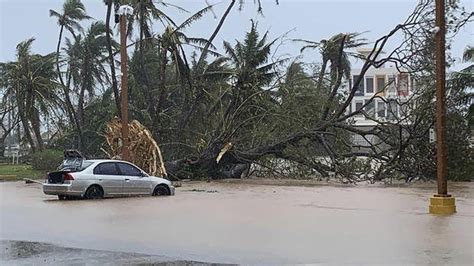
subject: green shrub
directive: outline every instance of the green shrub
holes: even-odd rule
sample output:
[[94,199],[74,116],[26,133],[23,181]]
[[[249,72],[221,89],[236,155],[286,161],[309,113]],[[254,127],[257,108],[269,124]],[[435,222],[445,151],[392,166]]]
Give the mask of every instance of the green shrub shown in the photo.
[[31,163],[34,170],[43,170],[50,171],[56,169],[61,163],[63,159],[63,152],[58,150],[57,150],[45,149],[47,150],[40,151],[33,154],[32,155]]

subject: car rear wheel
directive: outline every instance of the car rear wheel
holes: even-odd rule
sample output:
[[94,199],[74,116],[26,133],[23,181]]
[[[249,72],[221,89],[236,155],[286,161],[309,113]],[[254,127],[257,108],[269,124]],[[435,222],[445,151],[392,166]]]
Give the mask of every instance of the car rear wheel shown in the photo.
[[165,185],[157,185],[153,193],[153,196],[165,196],[170,195],[170,192],[167,186]]
[[90,187],[89,187],[86,192],[84,196],[87,199],[102,199],[104,196],[104,192],[100,186],[94,185]]

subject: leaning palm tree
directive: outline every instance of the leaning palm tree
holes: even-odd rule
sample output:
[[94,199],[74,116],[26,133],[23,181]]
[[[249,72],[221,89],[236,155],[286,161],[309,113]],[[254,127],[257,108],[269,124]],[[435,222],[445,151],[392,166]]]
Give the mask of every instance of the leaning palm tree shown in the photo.
[[[161,55],[162,61],[161,63],[160,78],[163,85],[165,82],[165,75],[167,63],[169,59],[173,62],[179,77],[183,76],[186,77],[189,73],[190,69],[183,46],[186,45],[202,50],[203,46],[207,45],[214,49],[216,48],[206,40],[208,39],[188,37],[183,31],[183,30],[202,17],[205,13],[209,11],[211,7],[206,7],[193,15],[176,27],[171,25],[167,26],[162,34],[156,37],[161,50]],[[210,51],[211,54],[217,54]]]
[[14,98],[17,105],[18,112],[25,136],[33,152],[43,149],[43,145],[40,128],[41,128],[41,114],[48,114],[50,110],[55,109],[59,106],[60,101],[58,97],[56,78],[56,73],[54,70],[54,54],[52,53],[44,56],[31,53],[31,48],[34,38],[32,38],[17,44],[17,61],[1,64],[2,74],[2,86],[6,88],[5,94]]
[[[69,119],[74,123],[79,136],[82,135],[79,121],[74,111],[73,105],[69,93],[70,95],[69,87],[67,87],[63,79],[60,66],[60,50],[62,39],[64,29],[68,30],[75,39],[76,37],[76,31],[82,32],[82,26],[78,23],[82,20],[89,19],[91,18],[86,13],[85,7],[80,0],[66,0],[63,5],[62,14],[54,10],[50,9],[50,16],[57,18],[60,29],[56,52],[56,69],[58,73],[58,77],[63,89],[65,96],[66,110],[69,115]],[[78,141],[78,146],[81,147],[81,137]]]
[[[75,37],[73,41],[66,39],[66,46],[65,51],[67,56],[68,70],[68,84],[70,80],[78,96],[77,117],[81,126],[84,121],[84,112],[86,92],[90,98],[94,97],[97,86],[101,86],[110,83],[108,74],[102,59],[107,55],[107,47],[106,28],[104,22],[93,22],[85,33]],[[112,47],[118,47],[117,42],[112,42]]]
[[[91,17],[87,16],[84,4],[79,0],[66,0],[63,6],[62,14],[54,10],[50,9],[50,16],[57,18],[60,29],[59,35],[56,52],[56,61],[58,73],[60,73],[59,59],[60,55],[60,50],[63,32],[65,28],[76,38],[76,31],[82,31],[82,27],[78,22],[85,19],[90,19]],[[62,81],[62,78],[60,74],[59,76]]]
[[[365,39],[359,37],[362,33],[341,33],[331,37],[327,40],[322,40],[319,42],[298,39],[294,41],[300,41],[307,44],[301,48],[301,52],[307,49],[318,49],[322,58],[322,63],[317,82],[317,88],[321,89],[328,65],[330,63],[330,78],[332,84],[337,77],[338,69],[342,70],[343,75],[347,78],[350,76],[350,69],[351,65],[348,57],[355,54],[346,51],[345,49],[349,49],[359,47],[367,44]],[[342,44],[343,46],[342,54],[340,53]]]
[[[208,6],[200,10],[188,18],[182,23],[178,25],[172,23],[166,27],[163,33],[152,38],[153,44],[159,50],[160,64],[159,63],[158,84],[159,92],[157,101],[157,105],[152,113],[158,114],[162,111],[166,101],[166,97],[169,93],[167,86],[167,80],[166,78],[168,66],[172,66],[181,85],[184,104],[182,105],[185,107],[189,104],[192,87],[190,72],[190,67],[185,53],[184,46],[190,46],[196,49],[202,50],[204,45],[216,49],[209,41],[203,38],[195,38],[187,36],[183,31],[205,14],[211,10],[212,6]],[[152,128],[156,128],[160,123],[160,117],[157,115],[152,119],[153,123]],[[208,53],[215,55],[218,54],[209,49]]]
[[[132,37],[134,24],[138,24],[139,32],[139,39],[141,43],[144,38],[147,39],[151,38],[153,34],[152,29],[153,20],[157,20],[161,22],[165,27],[171,24],[172,25],[176,26],[175,22],[167,15],[160,9],[158,8],[157,4],[162,4],[160,5],[165,6],[170,5],[162,1],[157,1],[156,3],[152,0],[130,0],[126,1],[133,7],[133,14],[128,18],[127,33],[128,37]],[[177,8],[181,9],[180,7]]]
[[121,112],[120,99],[117,81],[115,69],[115,65],[114,54],[112,47],[112,39],[111,35],[113,34],[110,27],[110,22],[112,11],[113,5],[117,9],[120,3],[120,0],[103,0],[107,7],[105,24],[106,30],[106,38],[107,42],[108,58],[111,76],[112,88],[113,93],[118,116],[121,117]]

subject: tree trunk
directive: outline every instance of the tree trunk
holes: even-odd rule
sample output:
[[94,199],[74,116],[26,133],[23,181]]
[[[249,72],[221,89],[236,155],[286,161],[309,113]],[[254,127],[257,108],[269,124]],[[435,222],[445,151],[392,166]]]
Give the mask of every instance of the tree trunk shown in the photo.
[[[196,65],[199,67],[199,66],[205,58],[208,52],[209,47],[212,42],[215,38],[223,25],[226,19],[233,7],[236,1],[237,0],[232,0],[228,7],[221,18],[215,30],[214,31],[203,49],[203,50]],[[202,87],[192,104],[188,111],[184,115],[181,119],[179,126],[181,130],[181,134],[184,129],[188,124],[189,121],[197,106],[197,105],[202,98],[205,90]]]
[[35,151],[36,153],[36,146],[35,142],[34,142],[29,128],[29,124],[24,112],[23,108],[20,103],[18,106],[18,110],[21,122],[22,125],[24,130],[24,134],[34,154]]
[[163,109],[165,103],[167,91],[166,88],[166,77],[167,55],[167,51],[166,47],[163,47],[162,50],[161,54],[162,58],[160,68],[159,78],[160,90],[157,106],[155,114],[155,118],[152,122],[152,132],[157,132],[159,131],[160,121],[160,114]]
[[78,138],[78,142],[77,144],[79,151],[82,147],[82,128],[80,124],[74,109],[69,93],[70,93],[69,88],[69,86],[66,86],[62,77],[59,62],[59,54],[63,31],[65,26],[61,26],[60,31],[59,37],[57,45],[56,56],[56,64],[57,72],[65,98],[66,110],[68,114],[71,123],[73,123],[75,127],[78,134],[77,136]]
[[78,109],[77,114],[79,122],[82,128],[83,123],[84,113],[84,104],[85,90],[84,86],[81,86],[78,101]]
[[108,56],[111,74],[112,86],[116,106],[118,115],[118,117],[121,117],[121,113],[120,96],[117,83],[115,68],[114,56],[113,54],[111,41],[110,30],[110,23],[112,4],[112,0],[107,0],[107,4],[106,25],[106,36],[107,44]]
[[0,158],[4,158],[5,148],[5,143],[6,137],[9,135],[4,135],[4,136],[0,138]]
[[42,151],[44,147],[40,129],[40,120],[38,111],[34,107],[34,111],[31,115],[31,122],[33,130],[38,146],[39,151]]
[[325,72],[327,65],[328,60],[324,58],[321,67],[320,74],[319,72],[318,79],[317,88],[320,92],[322,86],[325,73]]

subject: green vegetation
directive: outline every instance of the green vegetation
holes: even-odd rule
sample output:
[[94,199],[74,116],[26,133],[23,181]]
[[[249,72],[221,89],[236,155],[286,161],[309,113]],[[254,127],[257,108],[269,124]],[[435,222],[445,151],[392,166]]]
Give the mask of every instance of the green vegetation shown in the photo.
[[[276,58],[275,51],[286,42],[270,38],[268,33],[259,29],[257,21],[251,21],[242,39],[224,40],[220,45],[214,42],[230,12],[237,12],[243,1],[231,1],[210,36],[190,36],[189,29],[212,10],[212,6],[205,6],[182,21],[176,21],[169,14],[182,8],[159,1],[104,1],[105,22],[90,18],[81,0],[66,0],[61,11],[50,10],[50,16],[59,24],[57,45],[46,56],[32,52],[34,38],[18,43],[15,61],[0,63],[0,115],[2,119],[1,155],[6,134],[18,135],[23,146],[31,149],[34,169],[54,168],[59,164],[58,153],[47,149],[77,148],[88,157],[104,157],[104,128],[111,119],[121,114],[119,94],[118,36],[111,27],[112,10],[117,10],[119,4],[128,4],[135,8],[127,23],[129,68],[129,116],[147,127],[162,150],[168,173],[175,178],[235,178],[258,171],[277,176],[333,178],[343,182],[375,181],[387,178],[434,179],[434,144],[429,142],[429,134],[434,125],[434,57],[433,34],[426,30],[434,28],[434,1],[420,1],[408,18],[376,40],[364,40],[359,32],[337,33],[325,40],[298,40],[291,45],[302,45],[301,50],[313,53],[310,57],[322,60],[305,62],[299,54]],[[448,125],[448,166],[453,180],[469,180],[472,167],[473,147],[469,144],[472,128],[472,91],[474,80],[472,66],[460,72],[448,75],[447,114],[451,119]],[[367,75],[374,69],[393,64],[406,77],[404,92],[399,77],[394,85],[383,83],[378,90],[367,93],[362,105],[353,104]],[[447,4],[448,36],[454,36],[472,17],[456,0]],[[351,79],[351,63],[357,57],[364,64],[355,79]],[[362,45],[371,45],[371,52],[363,56],[353,51]],[[363,128],[355,122],[359,117],[374,122],[370,128]],[[58,129],[43,137],[45,120]],[[373,116],[375,103],[384,106],[382,118]],[[408,82],[417,86],[407,98]],[[472,60],[472,48],[468,48],[464,59]],[[12,123],[6,124],[7,117],[11,117]],[[215,161],[220,153],[221,161]],[[260,1],[256,2],[261,12]]]
[[0,180],[20,180],[23,178],[41,179],[45,178],[47,171],[41,170],[34,170],[31,165],[21,164],[18,165],[0,164]]
[[57,150],[45,149],[47,150],[40,151],[33,154],[31,160],[32,169],[37,170],[50,171],[56,169],[61,163],[63,159],[63,154],[61,151]]

